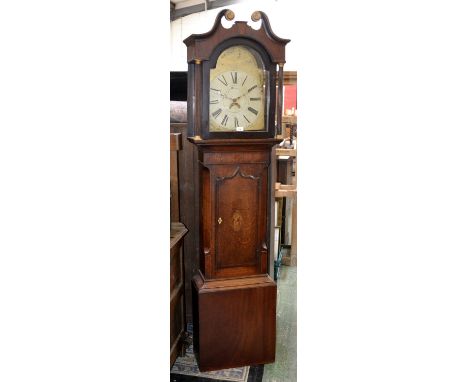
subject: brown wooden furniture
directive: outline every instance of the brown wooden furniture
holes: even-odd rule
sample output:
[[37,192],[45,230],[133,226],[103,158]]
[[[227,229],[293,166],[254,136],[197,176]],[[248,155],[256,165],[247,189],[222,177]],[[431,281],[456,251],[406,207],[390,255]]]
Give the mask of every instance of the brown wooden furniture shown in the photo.
[[[200,371],[274,362],[275,356],[276,328],[276,284],[268,273],[274,268],[271,260],[274,227],[272,209],[274,205],[275,157],[273,147],[281,141],[275,138],[277,132],[281,130],[283,65],[285,61],[285,46],[289,41],[276,36],[271,29],[267,16],[262,12],[253,12],[252,21],[261,21],[260,29],[253,29],[244,21],[238,21],[226,30],[221,23],[222,17],[232,21],[234,14],[231,10],[223,10],[218,15],[211,31],[204,34],[190,36],[183,42],[187,45],[188,71],[188,139],[194,146],[195,181],[194,186],[195,236],[199,262],[199,271],[192,280],[194,349]],[[244,57],[237,62],[235,57]],[[277,79],[280,86],[275,86]]]
[[182,245],[184,236],[188,231],[182,223],[171,223],[170,253],[170,362],[171,366],[182,351],[185,338],[186,323],[185,319],[184,294],[183,252]]
[[194,322],[194,331],[198,334],[194,339],[197,350],[199,369],[208,370],[224,369],[243,365],[261,364],[274,362],[275,358],[276,324],[276,283],[267,275],[263,275],[225,280],[215,280],[207,281],[201,275],[194,278],[194,287],[197,293],[194,293],[194,308],[199,311]]
[[171,150],[170,174],[171,202],[170,207],[171,217],[170,242],[170,366],[174,363],[177,357],[183,350],[186,330],[185,309],[184,282],[184,273],[183,238],[188,231],[183,224],[179,222],[179,203],[178,180],[178,166],[177,153],[180,149],[182,144],[181,138],[181,134],[171,134],[170,146]]
[[183,244],[184,257],[185,311],[187,322],[192,322],[192,297],[191,280],[198,272],[199,267],[198,246],[198,234],[197,236],[198,217],[195,211],[198,198],[196,198],[195,190],[198,186],[198,179],[196,175],[198,171],[198,167],[196,147],[187,141],[187,123],[171,123],[170,126],[171,133],[179,133],[184,143],[178,152],[178,171],[179,213],[180,221],[184,224],[188,231],[184,237]]
[[171,133],[170,136],[170,208],[171,222],[179,222],[179,187],[178,176],[179,172],[178,167],[178,153],[182,146],[182,133]]

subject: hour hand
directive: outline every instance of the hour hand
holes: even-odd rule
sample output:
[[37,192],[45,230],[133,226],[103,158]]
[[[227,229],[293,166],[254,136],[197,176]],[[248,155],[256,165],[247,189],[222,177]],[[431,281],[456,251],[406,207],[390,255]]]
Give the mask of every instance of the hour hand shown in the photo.
[[228,96],[224,94],[220,91],[219,90],[219,94],[224,100],[226,98],[232,100],[231,98],[227,97]]
[[232,101],[235,101],[235,99],[227,96],[227,95],[222,94],[222,97]]
[[221,97],[225,98],[225,96],[221,91],[220,89],[210,88],[211,91],[218,93]]

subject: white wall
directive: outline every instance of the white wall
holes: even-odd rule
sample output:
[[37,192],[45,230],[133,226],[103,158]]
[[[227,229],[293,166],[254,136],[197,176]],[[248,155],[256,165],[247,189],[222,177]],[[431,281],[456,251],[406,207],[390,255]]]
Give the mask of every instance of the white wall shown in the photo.
[[[258,10],[265,12],[269,18],[273,31],[280,37],[292,40],[286,47],[286,58],[285,71],[298,70],[300,60],[299,49],[297,48],[300,38],[297,34],[301,33],[300,27],[301,23],[295,21],[298,11],[298,3],[292,8],[291,1],[283,0],[265,0],[263,1],[251,1],[244,3],[232,5],[226,8],[233,10],[236,15],[234,21],[250,21],[250,17],[253,11]],[[190,35],[196,33],[204,33],[208,31],[212,28],[216,15],[220,12],[222,8],[215,9],[190,15],[171,22],[171,71],[183,71],[187,70],[186,54],[186,47],[183,40]]]

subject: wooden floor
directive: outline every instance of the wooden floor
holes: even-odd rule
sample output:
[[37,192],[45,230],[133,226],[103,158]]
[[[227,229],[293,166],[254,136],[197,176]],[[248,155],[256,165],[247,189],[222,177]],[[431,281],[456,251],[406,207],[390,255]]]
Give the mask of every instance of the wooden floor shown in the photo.
[[296,382],[297,378],[297,301],[297,270],[296,266],[281,266],[278,281],[277,320],[277,332],[276,355],[275,363],[264,365],[263,382]]

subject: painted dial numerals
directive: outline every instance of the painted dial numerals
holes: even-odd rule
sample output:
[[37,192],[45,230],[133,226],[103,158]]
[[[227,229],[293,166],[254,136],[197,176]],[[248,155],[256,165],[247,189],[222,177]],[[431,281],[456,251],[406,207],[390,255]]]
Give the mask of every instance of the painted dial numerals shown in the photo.
[[212,125],[219,126],[224,130],[242,131],[247,130],[256,120],[263,105],[262,86],[256,82],[255,78],[242,71],[229,71],[218,75],[210,88],[210,103],[209,112]]
[[210,72],[209,107],[209,125],[210,131],[260,131],[265,129],[265,79],[266,75],[262,65],[252,50],[244,46],[233,46],[222,52],[218,59],[216,66]]

